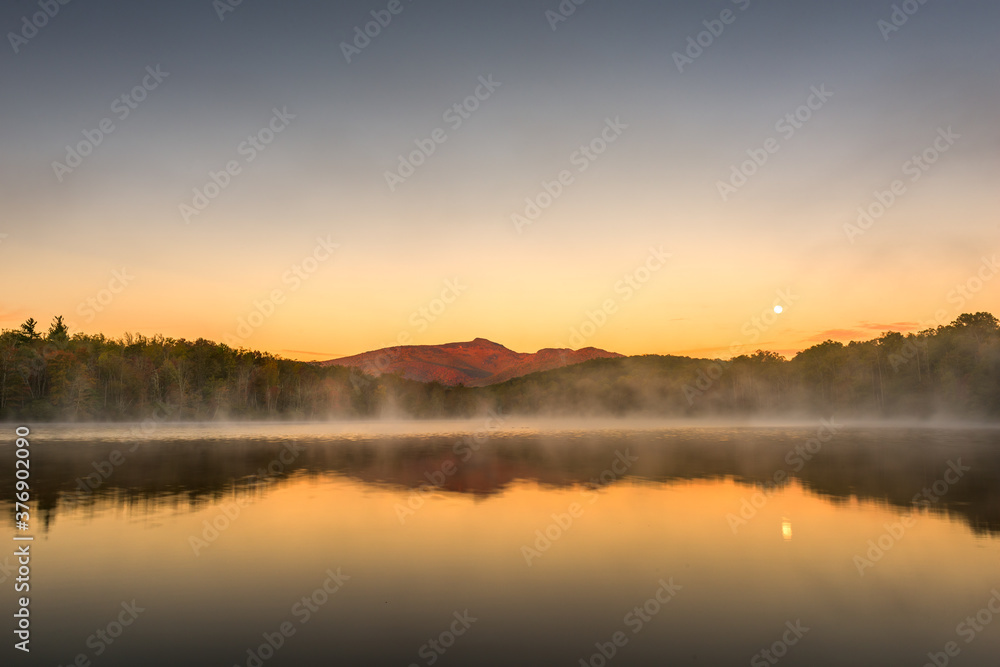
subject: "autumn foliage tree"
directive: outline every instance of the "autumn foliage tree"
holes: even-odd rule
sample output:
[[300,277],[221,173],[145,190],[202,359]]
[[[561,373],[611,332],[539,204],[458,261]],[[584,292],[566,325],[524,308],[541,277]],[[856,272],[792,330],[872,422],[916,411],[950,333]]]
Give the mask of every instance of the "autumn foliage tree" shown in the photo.
[[653,355],[626,358],[598,359],[481,388],[454,387],[411,381],[392,375],[372,377],[353,369],[283,359],[264,352],[234,348],[202,339],[190,340],[127,334],[118,339],[70,332],[61,317],[56,316],[43,336],[33,318],[17,328],[0,332],[0,419],[65,420],[161,420],[366,418],[384,416],[422,418],[470,416],[492,410],[521,414],[710,416],[719,415],[828,415],[884,417],[923,417],[939,414],[967,417],[1000,418],[1000,324],[991,313],[962,314],[950,324],[912,333],[887,332],[872,340],[844,343],[828,340],[788,358],[762,350],[725,361]]

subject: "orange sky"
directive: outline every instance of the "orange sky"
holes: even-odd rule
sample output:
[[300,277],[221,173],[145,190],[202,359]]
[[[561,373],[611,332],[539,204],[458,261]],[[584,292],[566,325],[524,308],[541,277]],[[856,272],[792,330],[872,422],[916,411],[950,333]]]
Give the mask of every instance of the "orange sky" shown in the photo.
[[[350,19],[341,3],[318,9],[315,20],[264,7],[241,13],[241,29],[190,20],[191,44],[183,43],[157,13],[122,53],[105,54],[102,46],[125,30],[109,9],[78,17],[88,27],[51,34],[50,46],[26,49],[0,77],[5,89],[27,91],[4,100],[5,131],[0,139],[0,261],[7,288],[0,295],[0,328],[64,314],[74,331],[120,336],[124,331],[223,341],[299,359],[328,359],[398,343],[439,344],[483,337],[525,353],[548,347],[594,346],[619,352],[722,356],[763,348],[790,354],[828,338],[848,340],[949,322],[964,311],[1000,311],[1000,281],[982,261],[1000,252],[996,176],[1000,169],[994,6],[921,7],[922,20],[885,40],[867,6],[813,6],[808,19],[756,3],[735,29],[682,72],[671,55],[707,16],[701,3],[639,3],[633,11],[591,7],[555,33],[539,13],[483,5],[460,15],[438,6],[412,23],[413,31],[380,41],[354,62],[344,62],[329,27]],[[116,117],[108,102],[145,80],[145,67],[159,62],[169,74],[126,119]],[[69,174],[54,168],[105,116],[116,126]],[[269,34],[279,22],[292,49],[281,54],[259,49],[246,35]],[[774,322],[756,324],[784,291],[794,296]],[[272,142],[248,156],[246,139],[265,131]],[[408,161],[421,163],[402,181],[386,178]],[[183,212],[213,187],[212,198],[195,214]],[[331,258],[316,239],[339,246]],[[470,107],[456,123],[454,104]],[[127,285],[111,281],[124,268]]]
[[[768,237],[732,246],[705,248],[681,233],[625,239],[611,247],[584,240],[561,241],[542,230],[531,240],[495,232],[452,242],[414,258],[399,246],[374,254],[350,231],[328,235],[340,246],[326,262],[307,260],[327,234],[297,234],[276,246],[265,239],[247,242],[237,251],[189,250],[179,266],[143,251],[121,253],[116,263],[68,248],[46,250],[47,263],[62,268],[59,277],[23,281],[16,291],[5,293],[0,326],[15,327],[29,315],[46,324],[54,314],[64,314],[73,330],[117,336],[126,331],[190,338],[205,337],[301,359],[331,358],[400,343],[433,344],[485,337],[518,351],[532,352],[542,347],[598,347],[628,354],[656,353],[730,357],[734,351],[769,349],[789,354],[826,339],[869,339],[887,330],[910,331],[953,320],[961,312],[999,309],[1000,280],[970,284],[965,297],[953,289],[975,277],[982,266],[982,249],[955,249],[945,262],[930,259],[918,248],[901,248],[882,258],[840,240],[834,227],[811,253],[786,253]],[[29,276],[38,271],[33,250],[8,239],[0,249],[14,275]],[[649,271],[650,247],[670,254],[661,268]],[[489,255],[462,252],[462,247],[490,247]],[[771,311],[776,302],[784,307],[780,317]],[[113,271],[123,272],[123,281],[115,281]],[[552,229],[563,225],[553,214]],[[886,246],[873,238],[875,250]]]

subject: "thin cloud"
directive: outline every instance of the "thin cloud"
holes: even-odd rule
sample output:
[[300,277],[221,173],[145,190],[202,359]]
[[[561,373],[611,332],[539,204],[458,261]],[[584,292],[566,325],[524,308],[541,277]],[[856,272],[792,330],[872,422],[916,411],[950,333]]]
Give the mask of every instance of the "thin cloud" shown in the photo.
[[917,329],[921,325],[917,322],[899,322],[887,324],[863,322],[856,325],[858,328],[883,332],[884,331],[895,331],[899,332]]

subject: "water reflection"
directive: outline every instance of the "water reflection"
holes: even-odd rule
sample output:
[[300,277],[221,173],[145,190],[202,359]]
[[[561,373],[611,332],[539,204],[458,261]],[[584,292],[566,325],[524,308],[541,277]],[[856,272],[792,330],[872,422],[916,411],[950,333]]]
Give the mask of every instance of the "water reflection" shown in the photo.
[[[688,429],[541,432],[510,429],[492,434],[466,461],[463,432],[383,435],[280,431],[265,437],[225,436],[207,429],[175,433],[132,450],[128,438],[49,436],[38,428],[32,443],[35,491],[44,503],[49,528],[35,543],[33,606],[37,644],[31,664],[69,665],[81,654],[97,665],[412,665],[748,664],[763,651],[780,650],[786,665],[921,665],[950,641],[961,642],[961,665],[991,665],[1000,650],[1000,622],[966,642],[955,626],[984,607],[1000,582],[995,431],[843,430],[797,472],[786,456],[815,433],[814,429]],[[914,507],[913,496],[934,485],[958,459],[967,469],[936,503]],[[144,610],[111,644],[95,639],[132,601]],[[778,469],[789,474],[775,485]]]
[[[159,431],[153,439],[135,440],[129,428],[93,428],[86,440],[73,427],[39,427],[34,434],[33,464],[46,473],[35,480],[34,496],[47,524],[61,508],[98,503],[139,508],[157,505],[193,509],[229,493],[256,498],[296,476],[344,475],[373,486],[413,489],[431,487],[437,492],[488,496],[501,493],[519,479],[556,487],[603,484],[600,475],[620,450],[629,449],[638,460],[622,478],[660,484],[685,480],[731,478],[738,483],[769,491],[793,479],[835,504],[857,499],[886,503],[904,511],[915,507],[963,518],[975,531],[1000,531],[1000,431],[993,429],[842,429],[808,460],[802,459],[803,445],[815,436],[815,428],[684,428],[628,430],[567,430],[507,429],[476,436],[453,425],[451,433],[432,429],[417,435],[342,430],[336,427],[271,425],[274,432],[262,437],[262,428],[198,426]],[[960,484],[948,485],[946,493],[934,494],[933,488],[956,460],[967,469]],[[13,479],[0,480],[0,504],[12,497]]]

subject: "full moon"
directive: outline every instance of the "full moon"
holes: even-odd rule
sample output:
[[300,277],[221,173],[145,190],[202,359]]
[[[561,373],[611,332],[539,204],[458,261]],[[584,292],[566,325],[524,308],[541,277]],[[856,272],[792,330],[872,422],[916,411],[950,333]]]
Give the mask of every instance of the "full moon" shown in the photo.
[[783,307],[779,305],[775,305],[773,309],[776,314],[779,314],[783,312]]

